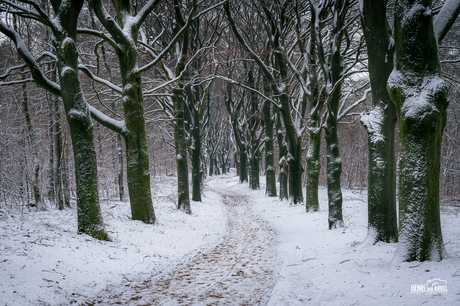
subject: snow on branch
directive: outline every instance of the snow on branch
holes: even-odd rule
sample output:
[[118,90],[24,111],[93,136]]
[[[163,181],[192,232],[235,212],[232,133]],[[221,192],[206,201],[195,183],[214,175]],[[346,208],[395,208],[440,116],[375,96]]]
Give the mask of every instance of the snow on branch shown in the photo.
[[94,107],[89,104],[87,104],[87,106],[91,114],[92,115],[90,116],[102,125],[112,130],[113,131],[125,136],[129,134],[129,132],[126,127],[125,122],[124,120],[119,121],[111,118],[98,110]]
[[102,39],[103,40],[108,43],[117,51],[119,48],[117,44],[112,38],[112,37],[107,36],[104,32],[86,28],[77,28],[77,33],[82,34],[90,35],[95,36]]
[[247,43],[241,35],[239,31],[236,26],[235,22],[231,14],[230,9],[230,5],[227,1],[224,5],[224,8],[226,13],[232,29],[235,35],[238,40],[242,45],[252,56],[264,74],[269,80],[272,85],[272,87],[277,94],[280,94],[282,90],[278,86],[274,85],[277,83],[274,77],[270,72],[270,69],[266,66],[264,62],[252,49]]
[[281,107],[282,106],[272,99],[268,97],[260,91],[251,87],[248,86],[229,78],[222,76],[216,76],[216,78],[226,81],[234,85],[238,86],[255,93],[274,104],[276,107],[281,108]]
[[[193,21],[193,17],[196,12],[197,9],[196,4],[191,11],[189,15],[186,23],[178,32],[166,48],[163,49],[159,54],[155,56],[155,59],[148,64],[140,68],[139,67],[139,72],[142,73],[148,70],[160,62],[164,57],[166,55],[174,48],[176,44],[184,33],[188,30]],[[153,55],[155,53],[149,52]]]
[[122,92],[122,88],[114,84],[107,80],[101,78],[93,74],[85,65],[81,64],[78,65],[79,70],[80,70],[83,72],[92,80],[105,85],[111,89],[121,94]]
[[347,114],[357,106],[362,103],[367,99],[367,95],[370,91],[371,93],[371,88],[369,88],[365,90],[362,97],[344,110],[344,111],[339,114],[337,121],[339,121],[344,118]]
[[51,81],[47,78],[41,70],[38,64],[30,53],[24,42],[18,33],[5,24],[3,21],[0,21],[0,31],[8,37],[13,41],[21,57],[25,62],[29,68],[33,78],[38,85],[43,88],[58,96],[61,96],[61,90],[59,85]]
[[16,14],[20,16],[36,20],[48,26],[53,27],[55,24],[49,16],[41,6],[37,2],[39,1],[21,0],[18,1],[32,6],[37,11],[34,11],[26,7],[20,5],[12,1],[8,0],[4,0],[0,2],[2,4],[6,4],[8,7],[16,9],[14,10],[9,10],[10,13]]
[[460,0],[446,0],[439,13],[433,23],[434,32],[439,45],[455,21],[460,12]]
[[150,12],[157,6],[160,1],[161,0],[149,0],[142,8],[134,18],[133,21],[133,25],[137,32],[140,28],[140,27],[147,17]]

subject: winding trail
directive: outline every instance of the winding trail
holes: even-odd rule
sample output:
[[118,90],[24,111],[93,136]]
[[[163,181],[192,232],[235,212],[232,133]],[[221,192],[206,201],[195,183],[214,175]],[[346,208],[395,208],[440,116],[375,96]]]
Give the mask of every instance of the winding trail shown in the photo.
[[151,279],[137,285],[126,293],[119,293],[99,298],[89,305],[266,305],[278,277],[278,269],[276,249],[276,234],[269,224],[253,212],[250,198],[227,191],[215,190],[212,191],[220,194],[227,212],[227,221],[226,231],[220,242],[214,247],[200,252],[188,261],[179,264],[171,271],[158,275]]

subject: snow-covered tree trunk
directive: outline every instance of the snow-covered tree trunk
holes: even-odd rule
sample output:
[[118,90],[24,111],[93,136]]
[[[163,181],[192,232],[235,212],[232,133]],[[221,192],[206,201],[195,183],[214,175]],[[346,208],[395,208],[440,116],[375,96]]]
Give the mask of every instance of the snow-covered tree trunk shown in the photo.
[[78,232],[87,234],[95,238],[104,240],[108,239],[103,223],[99,202],[97,172],[96,154],[93,139],[94,141],[93,127],[86,101],[82,92],[78,75],[78,53],[76,45],[76,33],[78,16],[84,1],[80,0],[62,0],[59,6],[54,7],[56,18],[60,26],[52,29],[55,37],[54,44],[57,56],[57,61],[62,97],[71,133],[75,160],[77,196],[78,224]]
[[339,142],[337,129],[338,125],[336,114],[336,110],[332,109],[328,114],[326,119],[325,136],[326,144],[327,170],[327,185],[328,197],[329,215],[328,217],[329,229],[337,228],[343,225],[342,203],[343,201],[340,182],[340,178],[342,171],[342,164],[339,151]]
[[[126,127],[129,132],[125,134],[124,138],[126,149],[127,177],[128,189],[133,220],[140,220],[146,223],[154,223],[156,219],[152,201],[150,181],[149,158],[147,142],[147,137],[144,114],[141,76],[134,72],[138,63],[134,62],[130,69],[121,69],[124,88],[122,95]],[[123,59],[126,63],[130,55],[126,53],[127,57]]]
[[310,6],[311,15],[310,28],[310,47],[308,55],[308,65],[310,77],[310,118],[308,124],[309,141],[306,162],[307,169],[306,178],[306,211],[319,211],[319,205],[318,193],[319,183],[319,179],[321,167],[320,157],[322,129],[321,112],[325,102],[324,91],[319,89],[319,83],[317,69],[317,58],[316,49],[317,39],[316,32],[314,28],[316,21],[316,15],[312,6]]
[[333,1],[331,6],[332,12],[332,27],[330,33],[330,50],[331,54],[326,56],[324,50],[320,24],[324,21],[320,18],[322,11],[328,6],[325,6],[326,2],[322,1],[320,7],[317,7],[313,0],[309,1],[316,16],[315,21],[316,41],[319,61],[321,65],[324,77],[326,81],[326,92],[327,96],[326,105],[327,109],[326,114],[326,120],[324,126],[326,146],[327,168],[327,178],[328,198],[329,214],[328,221],[330,229],[338,227],[343,225],[342,204],[342,195],[340,183],[340,178],[342,171],[342,164],[339,151],[338,124],[338,117],[339,105],[341,97],[341,89],[343,80],[342,75],[343,71],[342,54],[342,44],[343,38],[346,32],[345,25],[346,16],[350,4],[349,0],[337,0]]
[[[177,170],[178,188],[178,209],[186,212],[187,213],[191,213],[189,190],[188,165],[187,154],[187,134],[185,128],[184,102],[183,99],[183,87],[173,89],[172,96],[174,115],[174,128]],[[211,162],[217,162],[211,158]]]
[[[116,43],[115,50],[118,57],[123,88],[122,93],[122,100],[125,118],[125,124],[127,132],[123,134],[126,148],[127,179],[131,210],[133,220],[138,220],[148,223],[154,223],[156,219],[151,196],[150,178],[149,159],[144,111],[144,100],[142,90],[142,80],[137,61],[138,57],[136,41],[143,15],[133,17],[131,5],[129,1],[118,0],[114,1],[117,23],[113,22],[113,18],[105,10],[101,1],[93,0],[91,2],[98,18],[104,26],[111,34]],[[152,2],[146,9],[147,11],[153,8]]]
[[[36,83],[54,94],[61,96],[63,101],[71,134],[75,163],[77,199],[78,233],[85,233],[97,239],[108,240],[103,223],[99,203],[96,156],[94,144],[93,128],[88,107],[81,88],[78,70],[78,53],[76,43],[77,22],[84,0],[62,0],[52,2],[55,17],[51,19],[41,7],[34,6],[41,20],[49,26],[53,32],[54,36],[53,42],[56,54],[60,85],[50,81],[43,73],[35,60],[30,53],[19,34],[0,21],[0,31],[8,36],[15,44],[21,56],[28,66]],[[31,9],[16,5],[17,9],[27,12]]]
[[443,130],[446,122],[447,96],[447,88],[440,74],[440,65],[436,40],[433,29],[432,0],[396,0],[394,17],[395,23],[395,67],[388,80],[388,88],[392,99],[396,106],[400,125],[401,147],[400,155],[399,192],[400,229],[398,246],[395,257],[395,261],[409,261],[442,260],[446,255],[442,236],[439,206],[439,180],[441,143]]
[[379,241],[390,242],[395,242],[398,238],[396,199],[396,180],[395,141],[396,109],[391,99],[386,88],[388,78],[393,68],[393,57],[394,47],[391,40],[386,14],[387,1],[381,0],[363,0],[361,6],[361,19],[368,52],[368,67],[370,78],[372,94],[372,108],[369,114],[363,115],[361,120],[368,133],[369,170],[368,175],[368,238],[371,243],[375,243]]
[[[289,167],[288,179],[289,181],[289,199],[295,204],[303,203],[302,179],[302,175],[304,170],[302,164],[302,151],[301,138],[293,122],[291,115],[290,99],[287,92],[282,92],[280,98],[280,113],[283,120],[288,141],[287,163]],[[280,66],[284,66],[282,75],[286,76],[286,63],[281,63],[281,59],[278,59]]]
[[279,165],[280,169],[279,180],[280,187],[279,188],[279,196],[280,200],[288,200],[288,176],[287,153],[287,144],[285,140],[285,136],[283,133],[281,119],[278,113],[276,120],[276,127],[277,139],[279,151]]
[[319,114],[315,111],[310,113],[309,132],[309,141],[306,160],[307,168],[306,191],[306,211],[318,211],[319,209],[318,191],[319,185],[319,179],[321,167],[320,159],[321,141],[322,128],[320,126],[321,122],[320,121]]
[[265,133],[265,153],[266,175],[266,195],[270,197],[277,197],[276,184],[276,171],[274,153],[274,130],[273,132],[274,125],[274,121],[272,117],[272,106],[270,101],[265,101],[263,108],[264,115]]

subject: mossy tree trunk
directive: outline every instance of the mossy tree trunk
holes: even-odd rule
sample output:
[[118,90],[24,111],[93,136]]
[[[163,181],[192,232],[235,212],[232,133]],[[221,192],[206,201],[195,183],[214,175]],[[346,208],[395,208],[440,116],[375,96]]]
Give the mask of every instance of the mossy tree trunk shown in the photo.
[[387,80],[393,68],[393,59],[394,47],[392,43],[386,13],[387,0],[364,0],[361,13],[364,36],[366,40],[368,55],[368,67],[370,78],[372,94],[372,108],[369,114],[362,117],[362,122],[368,133],[369,166],[368,179],[368,238],[372,244],[381,241],[388,242],[396,242],[398,237],[396,198],[396,177],[395,144],[396,109],[386,89]]
[[442,260],[446,255],[442,236],[439,206],[439,178],[442,135],[446,120],[448,102],[446,85],[441,77],[437,43],[433,29],[432,0],[396,0],[394,17],[395,23],[395,67],[388,80],[389,93],[396,106],[400,127],[401,144],[399,178],[399,201],[400,225],[399,242],[394,261],[409,261]]
[[78,75],[78,53],[76,45],[76,33],[78,16],[83,4],[84,0],[69,0],[54,4],[53,8],[61,27],[52,28],[55,37],[54,44],[57,56],[57,61],[62,97],[71,134],[75,161],[77,200],[78,232],[87,234],[95,238],[103,240],[108,239],[103,223],[99,203],[96,156],[94,141],[93,127],[86,101],[82,92]]
[[[91,1],[98,18],[111,35],[115,42],[112,44],[118,57],[123,88],[122,93],[122,101],[124,110],[126,131],[123,132],[126,150],[127,179],[131,210],[133,220],[138,220],[148,223],[155,223],[155,217],[152,200],[150,182],[149,156],[148,151],[144,112],[144,105],[141,74],[139,70],[137,61],[138,57],[136,41],[142,18],[139,18],[137,22],[132,22],[131,17],[132,10],[130,1],[117,0],[113,2],[116,13],[116,24],[106,10],[100,0]],[[153,9],[154,5],[146,9]]]
[[[62,97],[71,134],[75,163],[77,202],[78,233],[87,234],[97,239],[108,240],[108,236],[105,231],[99,204],[96,155],[94,144],[93,124],[92,124],[89,110],[81,89],[78,70],[78,52],[76,44],[77,25],[78,17],[84,2],[83,0],[63,0],[51,2],[54,13],[54,18],[50,18],[43,10],[39,9],[36,16],[40,15],[40,20],[50,27],[54,35],[53,45],[56,51],[57,65],[59,74],[60,86],[46,78],[39,66],[30,53],[19,34],[0,21],[0,31],[8,36],[15,44],[21,56],[29,67],[32,75],[37,84],[52,93]],[[19,5],[17,9],[29,12],[29,8],[23,8]]]

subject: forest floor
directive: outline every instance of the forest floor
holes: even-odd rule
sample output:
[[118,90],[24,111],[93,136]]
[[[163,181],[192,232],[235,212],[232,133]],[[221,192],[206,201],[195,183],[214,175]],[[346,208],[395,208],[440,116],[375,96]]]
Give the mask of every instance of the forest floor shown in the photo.
[[[443,235],[449,257],[441,262],[416,262],[396,264],[391,261],[397,244],[379,243],[371,246],[365,242],[367,218],[366,191],[361,189],[343,190],[345,228],[331,231],[327,229],[327,194],[325,189],[320,190],[320,212],[306,213],[303,205],[292,205],[264,195],[264,178],[261,178],[261,190],[250,190],[246,184],[239,184],[235,173],[208,178],[201,203],[192,202],[193,215],[184,214],[174,208],[174,178],[162,178],[155,181],[155,209],[159,222],[153,226],[129,220],[129,204],[110,200],[102,204],[102,211],[111,242],[101,242],[84,235],[76,235],[76,210],[35,212],[12,205],[0,204],[0,305],[263,305],[383,305],[460,305],[460,208],[453,202],[445,202],[441,208]],[[448,291],[428,292],[428,283],[437,279]]]

